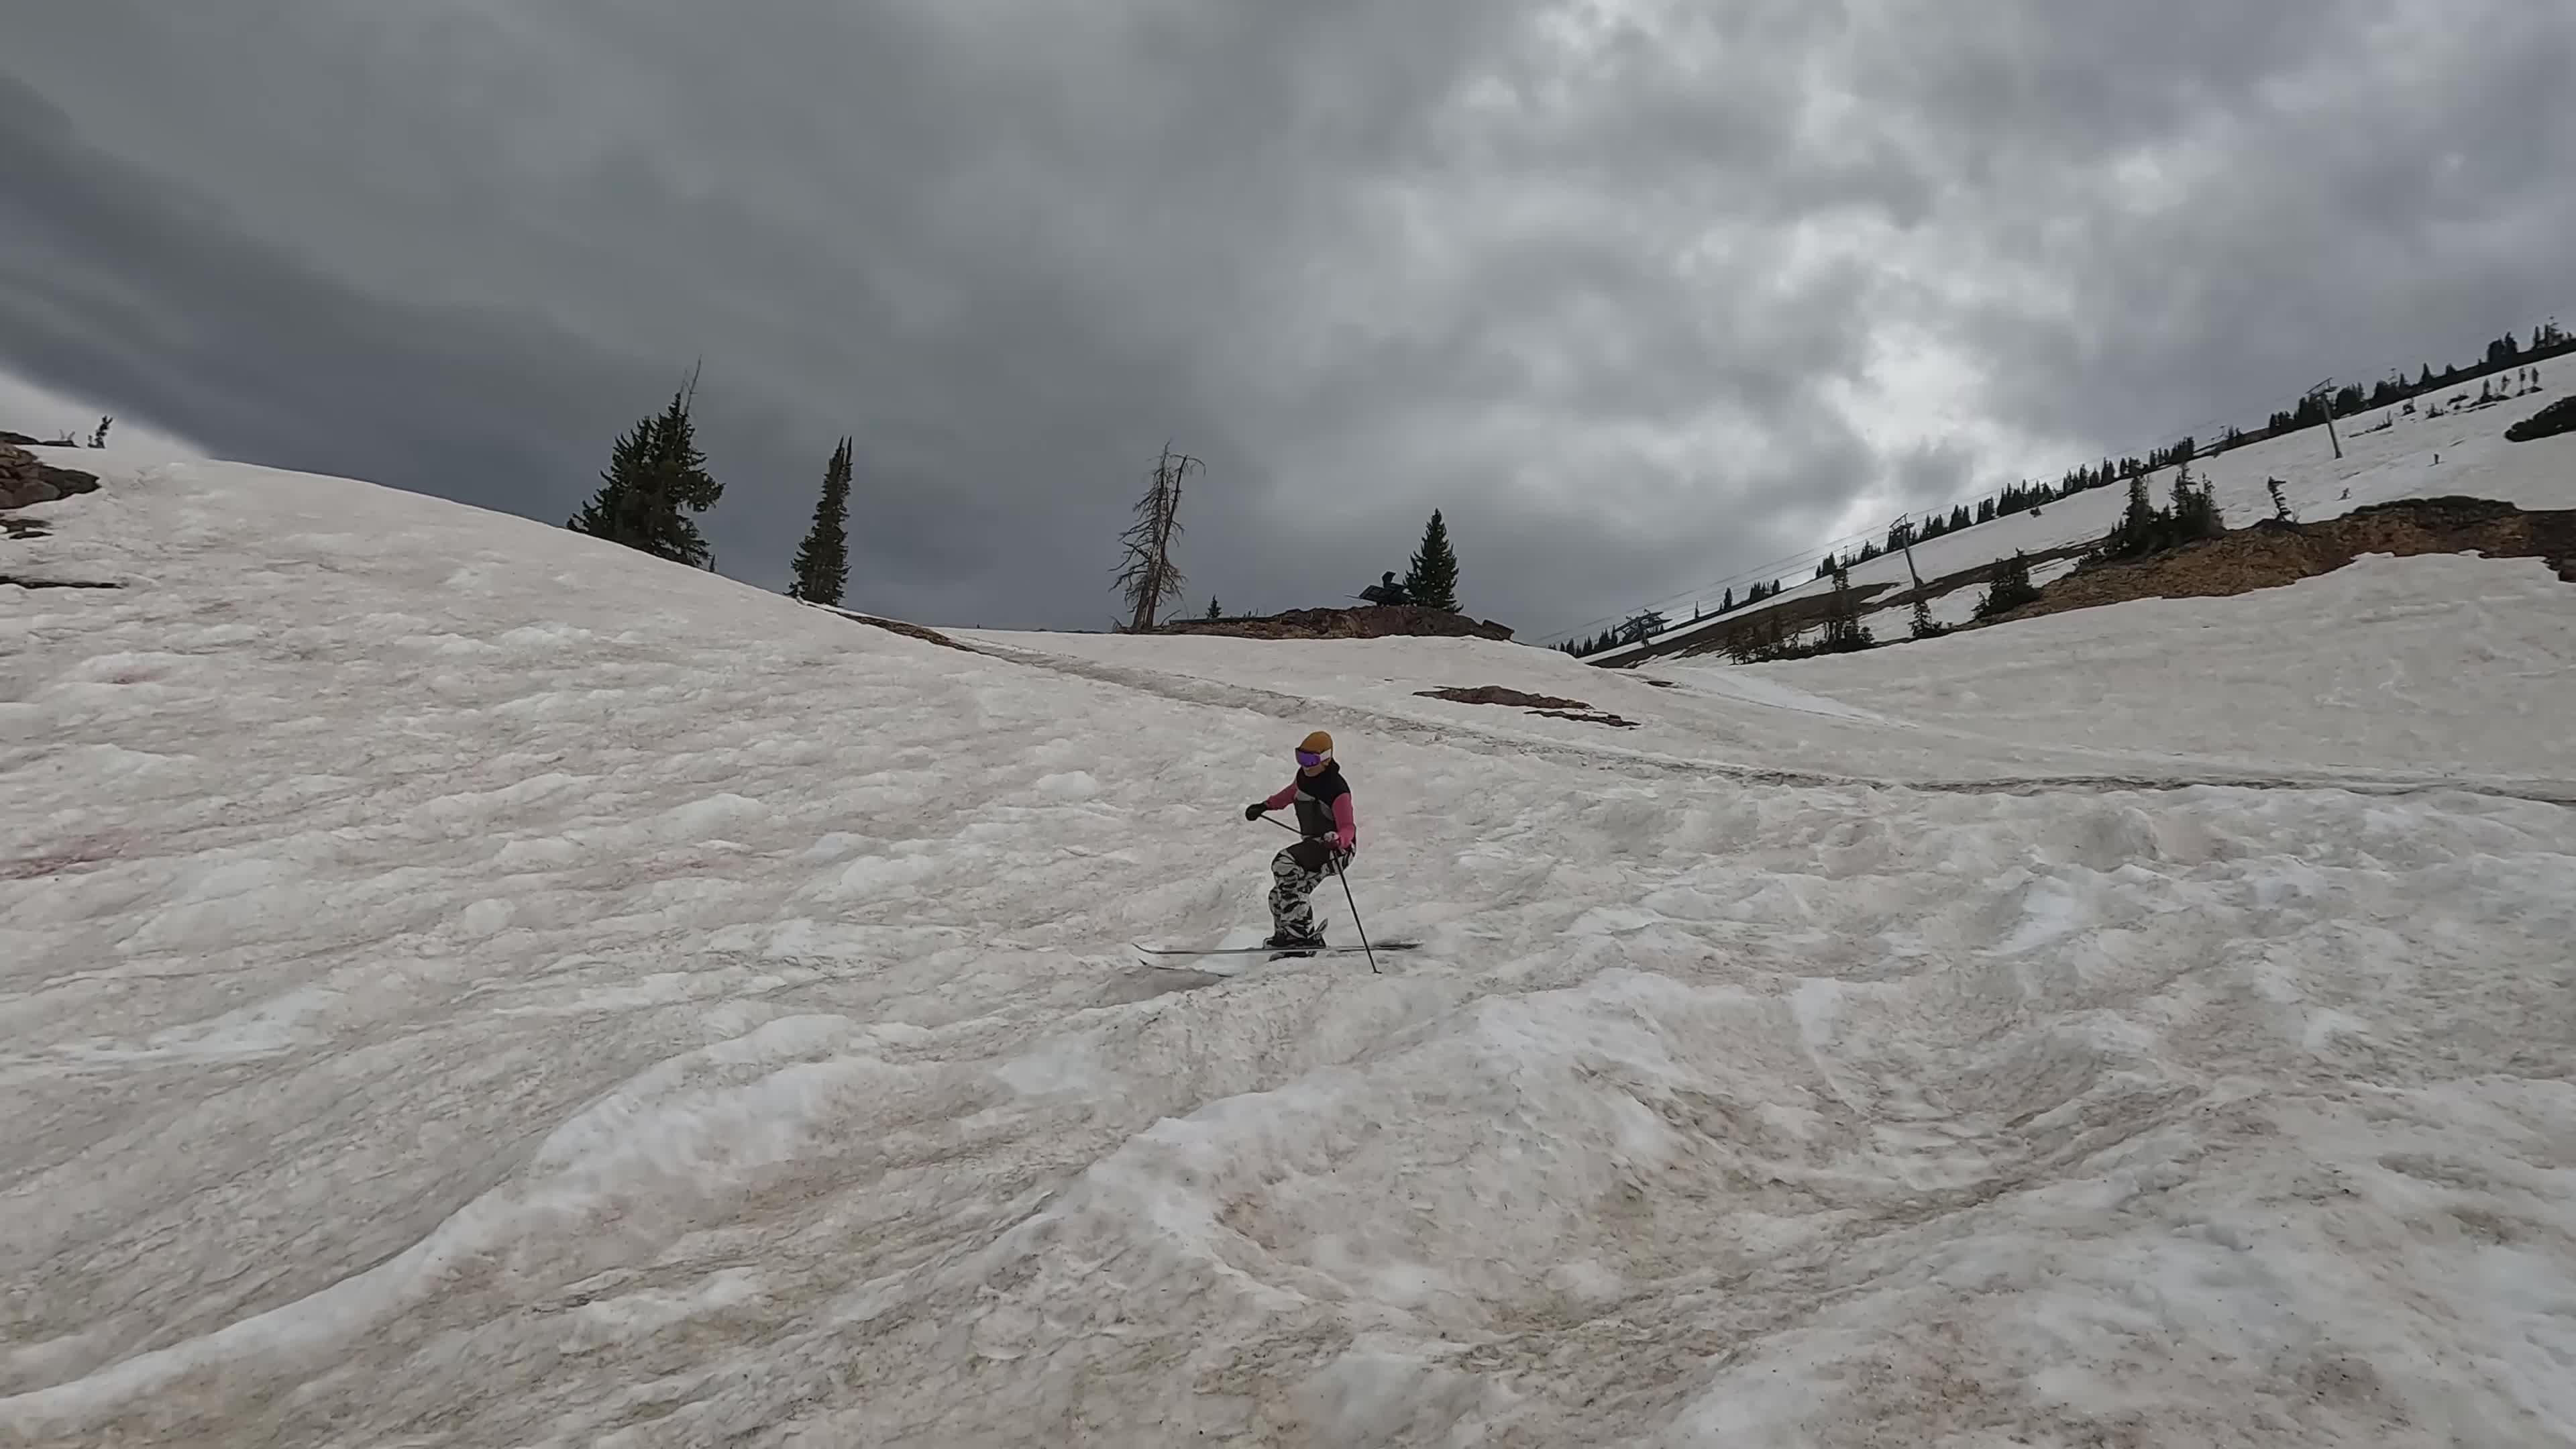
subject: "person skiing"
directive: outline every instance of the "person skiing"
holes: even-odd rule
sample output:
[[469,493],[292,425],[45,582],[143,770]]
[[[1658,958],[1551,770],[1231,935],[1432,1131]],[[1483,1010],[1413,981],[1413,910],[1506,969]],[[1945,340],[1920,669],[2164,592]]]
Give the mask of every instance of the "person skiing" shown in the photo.
[[1294,752],[1298,769],[1289,784],[1274,795],[1245,807],[1245,820],[1259,820],[1266,812],[1294,805],[1301,839],[1279,851],[1272,861],[1273,885],[1267,898],[1275,929],[1265,945],[1290,954],[1307,954],[1327,944],[1312,912],[1311,896],[1328,870],[1337,873],[1356,851],[1356,825],[1351,793],[1334,757],[1331,735],[1319,729],[1307,735]]

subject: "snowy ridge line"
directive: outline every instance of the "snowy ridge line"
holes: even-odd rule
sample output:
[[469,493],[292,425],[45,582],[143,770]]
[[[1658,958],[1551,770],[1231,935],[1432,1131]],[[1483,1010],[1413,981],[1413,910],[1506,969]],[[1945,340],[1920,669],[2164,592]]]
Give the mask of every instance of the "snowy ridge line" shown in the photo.
[[2576,782],[2541,779],[2459,779],[2359,771],[2312,774],[2215,769],[2201,773],[2070,773],[2003,778],[1879,777],[1753,767],[1724,761],[1691,758],[1610,743],[1584,744],[1502,728],[1430,719],[1342,702],[1327,704],[1272,690],[1096,662],[980,641],[974,648],[998,659],[1146,692],[1181,702],[1252,710],[1286,720],[1357,724],[1430,743],[1455,745],[1464,731],[1511,743],[1518,752],[1557,763],[1616,770],[1642,778],[1669,776],[1723,777],[1747,786],[1912,790],[1936,794],[2029,796],[2044,793],[2168,792],[2202,787],[2280,791],[2335,791],[2395,797],[2453,792],[2576,808]]

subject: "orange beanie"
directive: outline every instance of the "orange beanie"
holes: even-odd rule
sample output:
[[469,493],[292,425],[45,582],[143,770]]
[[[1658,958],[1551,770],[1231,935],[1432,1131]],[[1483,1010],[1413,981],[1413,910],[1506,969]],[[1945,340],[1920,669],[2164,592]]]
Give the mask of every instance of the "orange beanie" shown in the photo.
[[1316,730],[1304,738],[1298,748],[1305,751],[1329,755],[1333,748],[1333,741],[1328,732]]

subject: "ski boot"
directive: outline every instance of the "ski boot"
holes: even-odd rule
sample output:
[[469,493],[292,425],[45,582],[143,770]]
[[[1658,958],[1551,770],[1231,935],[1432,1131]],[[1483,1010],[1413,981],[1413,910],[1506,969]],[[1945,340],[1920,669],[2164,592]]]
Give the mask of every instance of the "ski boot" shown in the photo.
[[1328,944],[1319,930],[1309,936],[1299,936],[1284,932],[1274,932],[1263,944],[1272,950],[1271,960],[1306,958],[1325,948]]

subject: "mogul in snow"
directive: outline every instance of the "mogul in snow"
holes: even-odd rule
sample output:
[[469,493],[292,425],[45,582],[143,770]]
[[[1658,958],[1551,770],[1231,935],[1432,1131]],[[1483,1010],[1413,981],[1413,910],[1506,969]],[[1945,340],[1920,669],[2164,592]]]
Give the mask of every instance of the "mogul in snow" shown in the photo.
[[1275,929],[1265,945],[1287,952],[1313,951],[1327,945],[1312,912],[1311,896],[1329,869],[1337,873],[1356,850],[1356,826],[1350,789],[1334,758],[1331,735],[1319,730],[1308,735],[1294,752],[1298,770],[1288,785],[1267,799],[1245,807],[1245,819],[1257,820],[1267,812],[1294,805],[1301,839],[1279,851],[1272,862],[1273,885],[1267,898]]

